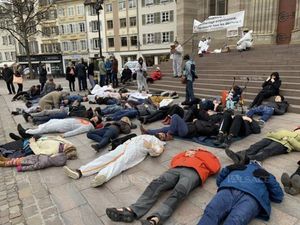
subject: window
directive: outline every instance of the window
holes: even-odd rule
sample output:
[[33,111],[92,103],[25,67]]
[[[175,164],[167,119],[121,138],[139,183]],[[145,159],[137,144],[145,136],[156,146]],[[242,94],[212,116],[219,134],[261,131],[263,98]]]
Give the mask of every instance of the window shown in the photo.
[[112,12],[112,4],[110,3],[111,4],[106,4],[106,12]]
[[11,58],[13,61],[16,60],[16,53],[15,52],[11,52]]
[[168,32],[163,32],[162,35],[162,41],[163,43],[170,42],[170,33]]
[[14,44],[14,40],[12,36],[10,34],[8,37],[8,44],[10,45]]
[[137,36],[131,36],[130,39],[131,46],[137,46]]
[[114,38],[108,38],[108,47],[114,47]]
[[2,53],[0,51],[0,61],[2,61]]
[[80,43],[80,49],[82,50],[86,50],[87,48],[86,40],[81,40]]
[[68,28],[69,26],[69,33],[74,33],[75,32],[74,25],[73,24],[69,24]]
[[84,9],[83,5],[77,5],[77,15],[83,15],[84,13]]
[[147,44],[149,44],[154,43],[154,34],[152,33],[148,34],[147,35]]
[[162,12],[161,15],[161,22],[166,22],[170,21],[170,16],[169,12]]
[[7,61],[10,60],[10,55],[11,57],[10,52],[5,52],[5,57]]
[[121,45],[122,47],[126,47],[128,45],[127,41],[127,37],[121,37]]
[[71,50],[73,51],[77,51],[77,41],[71,41]]
[[146,16],[146,23],[149,24],[153,24],[154,22],[154,14],[149,14],[147,15]]
[[113,21],[112,20],[108,20],[107,23],[107,29],[113,29]]
[[69,7],[68,10],[68,16],[74,16],[74,7]]
[[128,7],[131,8],[135,8],[136,6],[136,0],[128,0]]
[[64,25],[60,25],[60,34],[64,34],[65,32]]
[[125,28],[126,26],[126,18],[122,18],[121,20],[120,18],[120,26],[121,28]]
[[79,23],[79,32],[85,32],[85,23]]
[[136,26],[136,17],[130,17],[130,25],[131,27]]
[[68,51],[69,50],[68,46],[68,42],[62,42],[62,47],[63,51]]
[[8,45],[8,40],[7,36],[3,36],[2,39],[3,45]]
[[53,44],[53,52],[57,53],[60,52],[60,46],[57,42],[56,44]]
[[63,8],[59,8],[61,9],[58,9],[58,16],[62,17],[65,16],[65,10]]
[[126,4],[125,0],[119,0],[119,10],[123,10],[126,9]]
[[227,14],[227,12],[228,0],[210,0],[209,5],[210,15],[223,15]]
[[94,9],[94,5],[90,5],[89,10],[89,15],[91,16],[95,16],[97,13],[95,7]]
[[90,28],[92,32],[97,32],[99,28],[98,21],[91,21],[90,24]]
[[99,49],[99,39],[98,38],[94,38],[92,44],[93,49]]
[[154,4],[154,0],[145,0],[145,5],[150,5]]

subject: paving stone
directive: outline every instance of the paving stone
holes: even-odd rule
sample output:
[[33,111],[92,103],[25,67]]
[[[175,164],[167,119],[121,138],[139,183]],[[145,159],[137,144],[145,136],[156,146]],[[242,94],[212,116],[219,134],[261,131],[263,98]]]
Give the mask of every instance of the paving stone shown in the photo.
[[66,225],[80,225],[84,224],[93,225],[104,225],[101,221],[96,215],[95,213],[90,206],[86,205],[82,205],[82,206],[72,209],[63,213],[62,212],[62,216]]
[[56,207],[53,206],[53,207],[48,208],[43,210],[42,213],[43,219],[45,220],[50,218],[53,217],[58,214],[58,212],[56,208]]
[[25,222],[25,218],[21,215],[21,216],[11,219],[10,220],[13,225],[19,224],[23,224],[21,223]]
[[40,209],[43,209],[48,208],[54,205],[53,204],[53,203],[49,196],[45,197],[41,199],[38,200],[38,205]]
[[45,221],[45,225],[63,225],[62,221],[61,220],[58,216],[55,216],[50,218],[46,220]]
[[37,214],[38,214],[38,210],[37,206],[33,205],[32,206],[26,207],[23,208],[23,215],[27,218],[31,217]]
[[11,219],[15,218],[21,215],[21,210],[19,206],[14,206],[10,208],[9,207],[9,211],[10,217],[9,215],[10,219]]
[[10,200],[9,205],[10,207],[15,206],[21,204],[20,200],[18,198],[17,200],[11,201]]
[[43,222],[42,218],[38,215],[34,216],[30,218],[27,218],[26,221],[27,224],[34,225],[39,225],[43,224]]
[[68,183],[70,184],[65,184],[58,187],[52,188],[50,188],[50,192],[56,205],[57,205],[59,212],[63,212],[74,208],[84,204],[86,203],[85,199],[83,198],[81,194],[72,183]]

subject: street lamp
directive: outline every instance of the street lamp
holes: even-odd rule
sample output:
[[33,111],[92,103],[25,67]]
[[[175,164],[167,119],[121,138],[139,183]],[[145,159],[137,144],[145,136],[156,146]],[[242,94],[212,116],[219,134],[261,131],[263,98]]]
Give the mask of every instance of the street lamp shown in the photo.
[[99,43],[99,48],[100,58],[102,58],[103,57],[102,52],[101,36],[101,33],[100,28],[101,28],[100,21],[100,11],[103,10],[102,3],[103,5],[104,0],[97,0],[94,6],[94,10],[95,9],[97,14],[98,24],[99,28],[98,26]]

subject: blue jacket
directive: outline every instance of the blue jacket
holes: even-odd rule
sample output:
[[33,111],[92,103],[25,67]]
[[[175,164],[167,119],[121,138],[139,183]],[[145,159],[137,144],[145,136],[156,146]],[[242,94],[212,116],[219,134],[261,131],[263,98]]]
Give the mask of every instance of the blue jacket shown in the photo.
[[194,61],[190,60],[189,60],[185,63],[184,70],[184,76],[186,76],[186,79],[190,81],[194,81],[196,74],[195,69],[195,65]]
[[280,186],[275,177],[271,173],[268,179],[268,182],[264,182],[260,179],[253,176],[253,172],[257,169],[262,168],[256,163],[250,162],[245,170],[235,170],[231,172],[225,166],[220,173],[217,178],[217,186],[219,187],[218,191],[227,188],[233,188],[247,193],[251,195],[258,201],[262,208],[262,209],[258,217],[265,220],[269,220],[270,215],[271,211],[271,207],[270,200],[279,204],[282,200],[284,195],[282,190]]
[[112,69],[112,62],[110,61],[106,61],[105,63],[105,67],[106,71],[111,71]]

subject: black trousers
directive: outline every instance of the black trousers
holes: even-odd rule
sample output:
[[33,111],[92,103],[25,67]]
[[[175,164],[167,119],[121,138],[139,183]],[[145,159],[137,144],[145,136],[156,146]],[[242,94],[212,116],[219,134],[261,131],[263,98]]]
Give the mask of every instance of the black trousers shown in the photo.
[[223,116],[223,121],[221,126],[220,129],[224,134],[230,134],[234,136],[235,137],[240,136],[244,136],[245,134],[245,127],[244,125],[245,123],[241,115],[237,115],[232,118],[232,114],[227,112],[225,112]]
[[86,76],[78,76],[78,80],[79,90],[81,91],[82,90],[86,90],[87,88],[87,80]]
[[167,115],[173,116],[172,115],[176,114],[182,118],[184,117],[184,111],[182,107],[181,109],[181,107],[177,105],[172,105],[174,106],[171,106],[167,113]]
[[17,93],[15,92],[15,88],[13,82],[14,81],[8,81],[7,83],[6,81],[8,92],[9,90],[9,94],[15,93],[13,94]]
[[70,91],[75,91],[75,80],[69,80],[69,87]]
[[111,73],[112,72],[108,71],[106,73],[106,85],[110,84],[112,82],[111,79]]
[[18,89],[17,93],[19,93],[23,91],[23,84],[16,84],[18,85]]
[[283,145],[278,142],[274,141],[270,139],[265,138],[260,141],[252,145],[246,150],[238,152],[237,154],[241,155],[245,155],[249,157],[250,160],[255,160],[262,161],[272,156],[274,156],[287,153],[287,148]]
[[275,95],[277,94],[275,92],[271,90],[267,91],[265,90],[261,90],[255,98],[251,104],[250,107],[251,107],[262,105],[260,104],[264,101],[263,100]]

